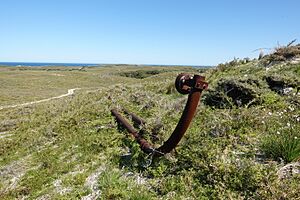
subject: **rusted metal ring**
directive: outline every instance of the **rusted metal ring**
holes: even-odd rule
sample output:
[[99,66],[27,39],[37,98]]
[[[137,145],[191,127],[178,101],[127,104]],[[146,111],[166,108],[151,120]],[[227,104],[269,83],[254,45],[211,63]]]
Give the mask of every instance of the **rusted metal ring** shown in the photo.
[[182,94],[188,94],[190,92],[190,88],[187,84],[187,83],[191,78],[190,74],[182,73],[178,75],[175,81],[175,87],[178,92]]

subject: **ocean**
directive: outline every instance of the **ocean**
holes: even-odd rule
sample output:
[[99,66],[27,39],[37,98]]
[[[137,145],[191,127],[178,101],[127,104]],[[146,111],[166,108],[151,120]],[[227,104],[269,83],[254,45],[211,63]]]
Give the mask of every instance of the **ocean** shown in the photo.
[[[98,66],[111,65],[115,65],[113,64],[105,64],[87,63],[55,63],[37,62],[0,62],[0,66],[22,67],[40,67],[47,66],[45,67],[57,66],[76,67],[81,67],[86,66],[84,67],[93,66]],[[171,67],[180,66],[182,67],[187,66],[195,68],[211,68],[215,66],[193,65],[169,65],[145,64],[137,64],[139,65],[131,64],[115,64],[118,65],[127,65],[144,66],[160,66]]]
[[24,66],[33,66],[37,67],[46,66],[68,66],[72,67],[77,66],[77,67],[88,66],[100,66],[101,64],[83,63],[47,63],[29,62],[0,62],[0,66],[10,66],[14,67],[19,66],[19,67]]

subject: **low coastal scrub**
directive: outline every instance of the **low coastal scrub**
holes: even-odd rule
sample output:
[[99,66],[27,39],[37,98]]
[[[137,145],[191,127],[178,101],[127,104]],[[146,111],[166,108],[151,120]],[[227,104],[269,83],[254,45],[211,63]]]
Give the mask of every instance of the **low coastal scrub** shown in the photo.
[[[64,72],[65,87],[82,84],[81,89],[67,97],[29,106],[0,110],[0,199],[19,199],[23,198],[38,199],[170,199],[299,199],[300,178],[296,168],[283,169],[288,166],[298,166],[299,160],[300,104],[300,96],[297,91],[297,82],[300,77],[300,64],[295,63],[277,64],[267,68],[255,60],[235,64],[223,70],[215,68],[202,71],[209,83],[209,90],[203,92],[203,98],[190,128],[174,151],[160,158],[156,158],[142,152],[136,142],[123,130],[119,129],[110,112],[111,109],[124,107],[145,119],[147,123],[138,130],[143,130],[144,136],[157,147],[164,143],[173,131],[182,113],[187,97],[178,93],[174,88],[174,81],[177,75],[182,72],[194,74],[199,70],[192,68],[173,68],[167,72],[165,68],[157,67],[158,73],[151,68],[131,67],[87,68],[85,72]],[[280,93],[267,81],[267,77],[273,77],[272,81],[285,80]],[[39,73],[54,73],[50,71],[39,70],[33,73],[42,80],[46,79],[45,88],[49,77]],[[129,72],[134,75],[137,70],[135,77],[125,76],[119,73]],[[57,75],[50,80],[61,80]],[[23,70],[8,73],[25,73]]]
[[280,46],[275,48],[273,53],[270,54],[263,57],[262,60],[263,61],[265,65],[271,64],[277,62],[282,62],[291,61],[294,59],[300,59],[300,44],[294,45],[292,44],[297,40],[294,40],[287,45],[285,46]]
[[150,76],[156,75],[167,71],[168,70],[153,70],[149,71],[141,70],[135,70],[137,71],[132,71],[119,73],[120,76],[130,77],[131,78],[142,79],[146,78]]

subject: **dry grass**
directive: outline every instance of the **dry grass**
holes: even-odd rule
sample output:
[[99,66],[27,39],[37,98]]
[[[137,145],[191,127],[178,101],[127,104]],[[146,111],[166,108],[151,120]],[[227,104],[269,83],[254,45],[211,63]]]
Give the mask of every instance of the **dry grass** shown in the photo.
[[293,44],[291,43],[286,46],[282,46],[275,48],[274,52],[268,55],[264,56],[262,60],[268,65],[268,64],[277,62],[281,62],[290,61],[296,58],[300,58],[300,44],[295,45],[291,45]]

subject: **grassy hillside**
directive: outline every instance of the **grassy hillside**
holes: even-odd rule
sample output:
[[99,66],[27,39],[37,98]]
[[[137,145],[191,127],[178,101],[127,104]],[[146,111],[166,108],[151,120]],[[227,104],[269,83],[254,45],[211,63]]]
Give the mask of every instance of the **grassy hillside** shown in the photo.
[[[218,199],[299,199],[300,177],[296,167],[300,158],[300,96],[299,92],[300,65],[285,60],[270,64],[266,57],[259,60],[235,60],[212,69],[177,68],[122,66],[99,68],[87,68],[83,71],[67,71],[65,67],[54,70],[30,68],[19,69],[1,68],[1,94],[0,105],[8,105],[40,99],[62,94],[71,88],[83,88],[76,91],[74,95],[34,105],[0,110],[0,199],[24,198],[38,199]],[[205,75],[209,83],[210,90],[203,92],[203,98],[193,122],[183,139],[172,153],[160,158],[152,159],[151,155],[143,154],[134,140],[118,127],[110,113],[110,109],[124,107],[146,119],[145,136],[157,146],[161,145],[171,134],[179,119],[187,97],[179,94],[174,87],[175,77],[182,72]],[[285,170],[287,165],[293,166],[292,170]],[[51,74],[61,74],[65,76],[55,76]]]

